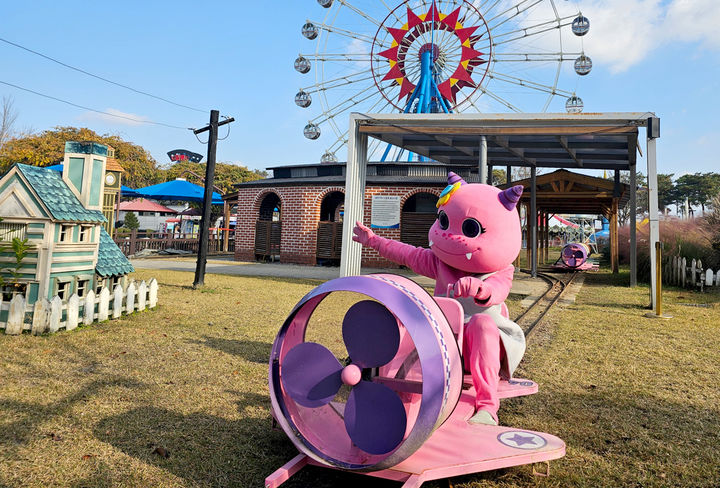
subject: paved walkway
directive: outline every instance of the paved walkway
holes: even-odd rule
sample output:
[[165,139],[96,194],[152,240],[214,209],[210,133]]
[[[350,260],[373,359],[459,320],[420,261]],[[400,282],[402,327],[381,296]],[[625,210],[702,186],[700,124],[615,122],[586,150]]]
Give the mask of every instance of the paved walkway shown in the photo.
[[[310,266],[282,263],[254,263],[233,261],[231,257],[214,257],[207,260],[206,273],[245,276],[255,276],[325,280],[329,280],[339,277],[339,267]],[[142,258],[130,259],[135,268],[149,269],[159,269],[194,272],[196,267],[196,257],[164,257],[162,258]],[[539,278],[533,279],[527,274],[516,271],[511,292],[523,295],[540,296],[547,288],[546,282]],[[368,274],[382,272],[400,274],[409,277],[421,285],[430,287],[434,286],[434,280],[414,273],[405,269],[392,269],[362,268],[362,274]]]

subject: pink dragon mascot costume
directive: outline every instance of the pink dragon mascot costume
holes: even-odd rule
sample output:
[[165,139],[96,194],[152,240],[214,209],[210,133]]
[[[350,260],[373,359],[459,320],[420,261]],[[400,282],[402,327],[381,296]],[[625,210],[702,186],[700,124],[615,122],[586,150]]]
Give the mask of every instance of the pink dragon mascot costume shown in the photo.
[[523,190],[523,186],[515,186],[503,191],[491,186],[482,184],[468,184],[455,173],[449,172],[448,183],[437,203],[438,210],[437,219],[429,231],[429,249],[417,247],[378,236],[360,222],[355,223],[353,240],[378,251],[381,256],[408,267],[417,273],[436,280],[435,296],[446,296],[451,287],[453,295],[463,306],[465,322],[463,352],[465,369],[470,371],[476,392],[475,412],[468,422],[496,425],[499,405],[497,390],[499,378],[509,379],[525,353],[525,338],[522,329],[508,318],[508,312],[504,302],[510,291],[514,272],[513,262],[521,249],[521,229],[516,207]]

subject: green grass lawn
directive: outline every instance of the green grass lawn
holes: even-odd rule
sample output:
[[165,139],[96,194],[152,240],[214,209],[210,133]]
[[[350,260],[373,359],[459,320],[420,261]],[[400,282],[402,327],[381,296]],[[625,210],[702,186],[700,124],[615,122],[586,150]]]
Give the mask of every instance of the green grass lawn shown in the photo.
[[[160,305],[154,310],[74,331],[40,336],[0,336],[0,487],[221,486],[260,487],[268,474],[294,456],[295,451],[283,432],[271,429],[266,365],[274,335],[293,306],[316,282],[207,275],[205,289],[191,290],[192,273],[139,270],[135,279],[156,277],[160,284]],[[567,442],[567,457],[552,462],[550,478],[535,478],[527,466],[453,479],[456,487],[543,486],[717,486],[720,481],[720,395],[718,391],[720,314],[719,295],[668,289],[664,297],[667,312],[676,317],[668,322],[644,318],[648,287],[626,289],[627,276],[602,273],[589,274],[575,304],[548,314],[548,320],[531,337],[528,352],[518,373],[540,383],[538,395],[502,401],[500,423],[553,433]],[[400,484],[317,468],[306,468],[283,486],[327,488],[341,486],[396,487]],[[340,295],[318,312],[311,334],[337,334],[334,315],[348,304]],[[510,310],[520,310],[516,296]],[[446,486],[432,481],[427,488]]]

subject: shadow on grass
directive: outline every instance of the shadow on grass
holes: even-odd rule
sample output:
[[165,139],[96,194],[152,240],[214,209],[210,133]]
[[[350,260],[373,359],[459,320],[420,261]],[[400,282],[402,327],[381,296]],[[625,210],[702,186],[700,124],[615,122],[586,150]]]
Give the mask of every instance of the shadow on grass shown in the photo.
[[188,343],[204,346],[219,350],[226,353],[241,357],[251,362],[264,364],[268,364],[271,350],[271,344],[259,341],[241,340],[226,339],[219,337],[205,336],[200,340],[187,340]]
[[[185,415],[161,407],[149,406],[134,409],[119,415],[105,418],[96,425],[94,431],[96,437],[144,463],[165,470],[195,486],[233,486],[240,487],[263,486],[265,477],[297,455],[297,451],[282,431],[272,428],[267,395],[239,394],[238,407],[242,417],[236,421],[204,413]],[[345,481],[359,477],[349,474],[307,468],[283,486],[292,487],[323,486],[341,486],[334,481],[341,480],[342,486],[368,486],[366,477],[356,484]],[[166,459],[153,452],[158,446],[170,452]],[[397,488],[397,483],[377,484],[371,486]],[[262,406],[265,414],[260,416],[250,416]],[[84,480],[94,487],[103,480]],[[317,480],[327,481],[331,484],[316,484]],[[133,480],[123,480],[131,484]]]
[[[554,481],[564,486],[712,486],[712,475],[718,467],[718,458],[712,452],[712,445],[718,445],[720,428],[717,412],[651,398],[602,392],[592,389],[586,394],[557,394],[543,408],[542,428],[522,421],[523,412],[534,407],[526,402],[512,402],[501,408],[501,418],[521,417],[520,421],[511,423],[519,428],[545,429],[564,439],[568,446],[568,456],[553,463]],[[270,417],[266,415],[231,420],[203,413],[184,415],[159,407],[147,406],[102,420],[95,428],[95,435],[130,456],[182,478],[191,485],[214,486],[262,486],[265,477],[294,457],[297,452],[283,432],[271,428]],[[373,487],[382,488],[398,488],[398,483],[325,468],[305,467],[282,486],[289,488]],[[528,465],[453,478],[453,486],[468,488],[479,486],[537,486],[537,481]],[[241,413],[255,411],[247,406],[267,406],[267,397],[250,393],[239,400]],[[445,480],[423,483],[423,488],[447,487]],[[157,445],[171,452],[167,459],[152,453]]]
[[28,443],[33,435],[37,435],[36,428],[40,425],[55,417],[67,416],[75,406],[98,394],[102,389],[117,387],[132,389],[144,388],[143,383],[119,377],[114,379],[93,381],[82,387],[72,394],[51,403],[39,403],[0,399],[0,411],[11,418],[18,418],[18,420],[0,424],[0,446],[6,445],[11,447]]

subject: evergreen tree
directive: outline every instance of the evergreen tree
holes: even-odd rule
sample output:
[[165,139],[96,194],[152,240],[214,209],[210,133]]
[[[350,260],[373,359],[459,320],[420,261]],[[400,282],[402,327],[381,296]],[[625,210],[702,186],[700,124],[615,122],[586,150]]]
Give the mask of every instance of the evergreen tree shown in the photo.
[[125,217],[124,223],[124,227],[129,229],[131,230],[135,230],[139,228],[140,224],[138,219],[134,212],[128,212]]

